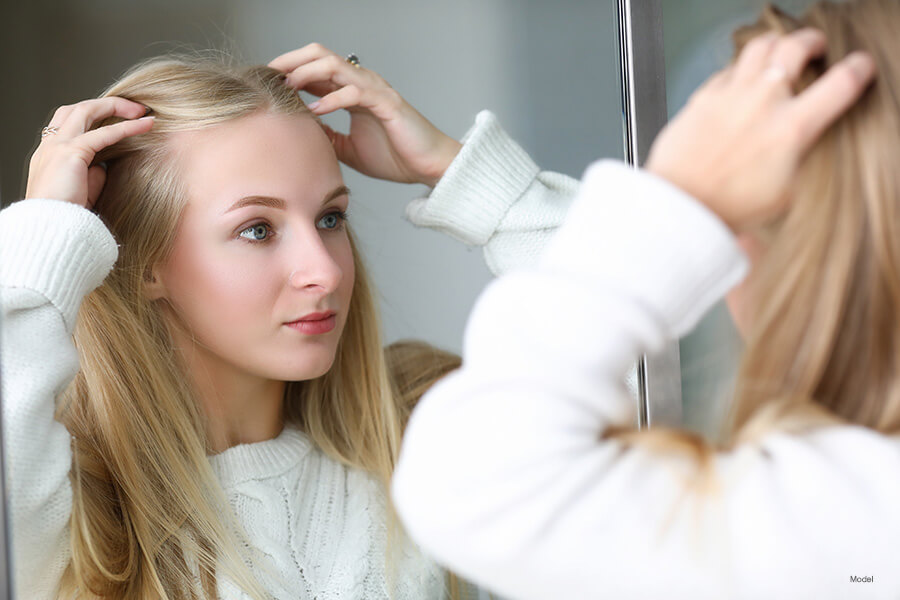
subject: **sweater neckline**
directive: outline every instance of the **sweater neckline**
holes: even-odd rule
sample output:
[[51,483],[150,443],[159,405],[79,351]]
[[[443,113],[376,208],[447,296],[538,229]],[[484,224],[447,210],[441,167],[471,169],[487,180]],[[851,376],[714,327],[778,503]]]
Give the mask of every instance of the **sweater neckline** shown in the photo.
[[233,446],[220,453],[207,457],[220,483],[225,487],[249,480],[275,477],[295,467],[305,459],[312,447],[312,443],[305,434],[295,425],[286,423],[280,434],[273,439]]

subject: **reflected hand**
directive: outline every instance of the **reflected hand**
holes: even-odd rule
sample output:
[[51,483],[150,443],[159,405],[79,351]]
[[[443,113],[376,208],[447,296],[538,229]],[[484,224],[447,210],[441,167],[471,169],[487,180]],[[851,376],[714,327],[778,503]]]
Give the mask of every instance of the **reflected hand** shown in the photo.
[[275,58],[268,66],[286,73],[286,84],[294,89],[306,91],[321,98],[309,106],[314,114],[323,115],[342,108],[351,114],[349,134],[342,134],[324,126],[339,159],[349,166],[369,176],[405,183],[422,183],[434,187],[460,149],[461,144],[440,131],[401,97],[386,81],[373,71],[355,66],[321,45],[314,43]]
[[[150,130],[154,121],[153,117],[138,118],[145,114],[146,108],[141,104],[115,96],[88,100],[58,108],[48,126],[58,128],[57,132],[43,138],[30,160],[25,198],[40,198],[66,201],[91,209],[98,198],[106,179],[104,167],[91,164],[97,152],[129,136],[144,133]],[[90,130],[94,123],[111,116],[117,116],[127,119],[117,123]]]
[[782,36],[770,34],[753,39],[744,48],[733,65],[713,76],[693,94],[686,106],[661,132],[651,148],[645,169],[667,179],[708,206],[734,231],[762,223],[781,214],[789,204],[789,186],[804,154],[828,127],[857,101],[875,74],[874,60],[867,54],[856,52],[841,60],[799,95],[793,96],[792,86],[810,60],[826,51],[826,38],[819,30],[806,28]]

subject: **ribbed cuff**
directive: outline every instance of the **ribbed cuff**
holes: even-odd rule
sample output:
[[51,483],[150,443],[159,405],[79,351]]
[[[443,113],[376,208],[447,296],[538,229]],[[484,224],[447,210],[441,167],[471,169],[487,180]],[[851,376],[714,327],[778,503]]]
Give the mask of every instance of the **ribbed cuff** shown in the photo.
[[413,224],[440,230],[469,245],[484,245],[494,233],[512,204],[527,190],[539,172],[539,168],[525,152],[503,131],[492,112],[484,110],[477,115],[475,125],[464,135],[462,149],[427,198],[413,200],[407,207],[407,216]]
[[718,217],[698,201],[667,181],[616,161],[602,160],[591,165],[586,172],[579,192],[562,227],[549,244],[539,263],[543,269],[579,274],[580,278],[596,276],[597,280],[621,290],[654,311],[666,326],[668,337],[679,337],[690,331],[709,308],[744,278],[750,265],[733,234]]
[[69,333],[73,330],[79,308],[83,297],[101,284],[114,265],[118,255],[117,245],[112,235],[97,215],[81,206],[68,202],[44,199],[29,199],[16,202],[0,212],[0,286],[31,289],[44,295],[62,314]]

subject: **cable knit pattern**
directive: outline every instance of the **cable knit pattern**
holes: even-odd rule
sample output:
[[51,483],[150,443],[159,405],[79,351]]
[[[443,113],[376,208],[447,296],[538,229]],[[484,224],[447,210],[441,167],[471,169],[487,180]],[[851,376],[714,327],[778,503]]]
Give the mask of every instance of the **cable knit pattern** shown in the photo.
[[[276,439],[236,446],[209,459],[252,546],[260,551],[272,572],[259,575],[278,598],[317,598],[321,600],[336,600],[348,598],[388,598],[388,585],[383,559],[386,547],[386,518],[383,487],[368,474],[335,461],[316,448],[299,429],[289,424]],[[441,598],[445,575],[437,565],[415,550],[406,554],[398,569],[397,586],[406,593],[398,593],[397,598]]]
[[[82,207],[58,200],[28,199],[0,211],[0,286],[3,419],[17,598],[51,599],[69,560],[69,520],[72,507],[70,435],[54,417],[56,399],[78,372],[78,356],[70,337],[83,297],[102,283],[117,258],[116,241],[98,216]],[[387,495],[371,476],[328,458],[298,429],[288,424],[276,439],[233,447],[209,460],[256,555],[251,569],[274,599],[373,600],[388,598],[388,578],[384,562],[387,532]],[[505,136],[490,113],[482,113],[454,163],[428,199],[415,200],[408,211],[417,225],[433,227],[472,243],[484,243],[486,261],[495,273],[515,265],[521,256],[536,257],[565,212],[577,183],[558,174],[540,173],[523,151]],[[408,539],[402,539],[395,583],[397,600],[444,598],[445,572]],[[224,574],[219,581],[219,597],[227,600],[247,597]]]

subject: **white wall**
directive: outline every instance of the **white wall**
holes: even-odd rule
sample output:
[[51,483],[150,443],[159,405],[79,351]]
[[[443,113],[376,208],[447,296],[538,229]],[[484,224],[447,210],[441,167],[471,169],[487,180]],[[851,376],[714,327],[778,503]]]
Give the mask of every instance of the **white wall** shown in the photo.
[[[224,34],[248,62],[266,63],[276,55],[316,40],[342,54],[356,52],[367,67],[377,71],[438,126],[459,139],[482,108],[493,109],[504,126],[542,166],[578,177],[593,158],[623,155],[612,0],[593,2],[581,0],[458,0],[450,2],[319,0],[272,0],[267,2],[195,0],[137,3],[108,0],[80,0],[63,3],[37,0],[11,7],[8,35],[30,51],[16,54],[21,60],[0,63],[9,80],[25,82],[0,98],[2,113],[22,115],[11,135],[0,137],[4,202],[12,200],[37,133],[57,105],[94,96],[117,75],[139,59],[166,51],[169,41],[204,47],[219,45]],[[435,232],[417,229],[405,220],[404,206],[427,188],[373,181],[345,168],[345,178],[353,191],[350,215],[381,296],[387,342],[410,336],[459,352],[466,317],[479,291],[490,278],[480,253]],[[328,119],[340,128],[347,116]],[[53,36],[45,34],[52,23]]]

